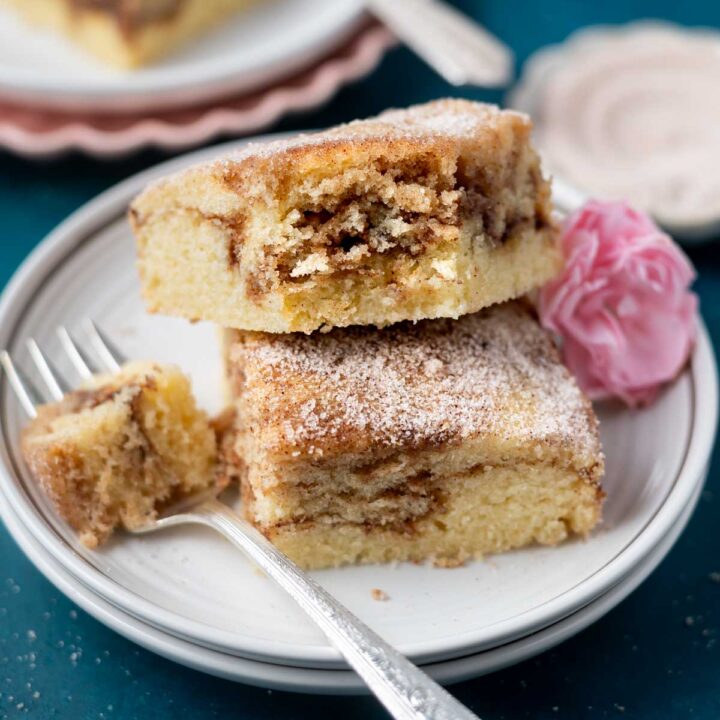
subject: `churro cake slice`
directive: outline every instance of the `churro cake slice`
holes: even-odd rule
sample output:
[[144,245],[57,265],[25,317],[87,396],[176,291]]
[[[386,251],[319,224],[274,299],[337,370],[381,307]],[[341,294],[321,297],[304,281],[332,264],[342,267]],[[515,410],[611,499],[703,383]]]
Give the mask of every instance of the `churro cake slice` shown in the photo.
[[574,534],[586,535],[601,518],[603,460],[593,408],[561,362],[552,340],[537,323],[531,307],[515,300],[453,321],[437,320],[400,324],[384,329],[356,327],[308,336],[229,332],[226,344],[226,360],[237,409],[237,435],[233,450],[247,517],[289,556],[306,568],[406,560],[449,564],[534,543],[555,544]]
[[126,364],[117,375],[96,377],[88,386],[68,394],[60,402],[39,407],[37,416],[23,432],[22,452],[33,475],[54,504],[59,514],[77,531],[82,542],[91,548],[105,541],[116,527],[136,528],[154,518],[159,509],[181,498],[223,482],[217,470],[217,440],[207,416],[195,406],[188,379],[174,366],[138,362]]
[[223,159],[190,169],[152,185],[131,206],[130,217],[137,239],[142,290],[149,311],[217,322],[224,327],[271,332],[311,331],[323,327],[357,325],[383,326],[403,320],[459,316],[518,296],[546,282],[558,272],[560,260],[551,216],[549,183],[542,176],[538,156],[530,143],[531,122],[527,116],[493,106],[461,100],[441,100],[345,125],[321,133],[249,146]]
[[233,13],[249,5],[252,0],[0,0],[1,2],[16,8],[30,21],[40,26],[61,32],[105,62],[120,68],[132,68],[146,64],[173,51],[188,40],[199,35]]

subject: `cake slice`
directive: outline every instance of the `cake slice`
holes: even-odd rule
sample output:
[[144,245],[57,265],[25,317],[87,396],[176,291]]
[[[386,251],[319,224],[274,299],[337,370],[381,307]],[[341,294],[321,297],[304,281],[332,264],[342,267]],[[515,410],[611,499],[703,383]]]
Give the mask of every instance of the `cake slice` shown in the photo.
[[22,435],[22,452],[33,475],[54,504],[58,512],[77,532],[84,545],[94,547],[106,540],[116,527],[137,528],[155,517],[161,508],[187,495],[222,484],[221,474],[217,471],[217,440],[206,414],[196,407],[187,378],[176,367],[146,363],[129,363],[117,375],[96,377],[91,385],[67,395],[58,403],[42,406]]
[[131,206],[130,217],[137,239],[142,291],[149,311],[217,322],[224,327],[271,332],[311,331],[323,327],[357,325],[383,326],[403,320],[459,316],[522,294],[546,282],[558,272],[560,261],[551,216],[549,183],[542,177],[538,156],[530,143],[531,122],[525,115],[463,100],[442,100],[316,133],[265,144],[252,144],[224,159],[187,170],[152,185]]
[[249,5],[252,0],[2,0],[6,4],[15,7],[30,21],[38,25],[62,32],[103,61],[120,68],[134,68],[166,55],[189,39],[201,34],[210,27],[218,24],[231,14]]
[[438,320],[399,324],[383,330],[359,327],[311,335],[276,335],[233,331],[228,334],[225,352],[228,373],[236,400],[237,424],[233,455],[247,517],[282,550],[305,568],[407,560],[449,564],[534,543],[555,544],[573,534],[586,535],[601,518],[603,460],[593,408],[559,359],[552,340],[538,324],[530,306],[515,300],[454,321]]

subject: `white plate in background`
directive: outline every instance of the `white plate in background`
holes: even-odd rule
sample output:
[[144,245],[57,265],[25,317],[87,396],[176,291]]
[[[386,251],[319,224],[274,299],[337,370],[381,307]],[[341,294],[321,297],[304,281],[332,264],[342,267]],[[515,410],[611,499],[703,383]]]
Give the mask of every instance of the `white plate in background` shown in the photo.
[[[710,56],[720,54],[720,32],[715,28],[694,28],[657,20],[641,20],[619,25],[601,25],[582,28],[574,32],[563,42],[541,48],[527,59],[517,84],[506,94],[506,105],[530,114],[535,123],[536,141],[544,158],[545,169],[554,175],[559,207],[566,212],[573,212],[591,196],[602,197],[592,176],[592,162],[583,141],[584,136],[593,138],[617,124],[622,117],[634,118],[635,124],[647,121],[647,134],[649,145],[664,137],[669,146],[679,150],[678,161],[693,168],[703,148],[694,148],[694,155],[687,155],[682,135],[697,132],[692,113],[714,117],[703,109],[689,107],[683,125],[659,130],[652,124],[652,111],[690,100],[675,92],[684,83],[702,82],[696,76],[700,59],[690,56],[681,61],[674,56],[661,75],[664,49],[668,43],[671,48],[679,42],[695,48],[708,47]],[[547,91],[565,70],[588,67],[588,83],[593,73],[604,80],[594,83],[584,105],[576,107],[566,100],[567,108],[582,125],[582,133],[572,141],[576,157],[586,159],[582,184],[578,178],[563,177],[563,163],[558,161],[552,147],[543,149],[544,107],[548,102]],[[671,234],[687,244],[717,238],[720,233],[720,216],[717,212],[718,203],[702,202],[704,211],[695,210],[695,216],[674,212],[658,199],[655,203],[656,220]],[[660,177],[667,176],[668,192],[698,197],[671,175],[669,158],[663,158],[656,170]],[[625,67],[602,67],[612,56],[619,63],[633,51]],[[613,86],[613,79],[621,75],[631,88]],[[610,148],[616,156],[623,146],[616,141]],[[706,183],[705,195],[712,195],[713,186]],[[634,142],[633,158],[643,143]],[[600,173],[607,173],[608,167],[595,165]],[[596,53],[599,49],[606,51],[601,62]],[[704,81],[709,86],[713,81],[709,72]],[[712,151],[705,154],[711,162]],[[607,179],[600,187],[608,187]],[[649,53],[652,62],[642,53]],[[604,152],[601,145],[595,152]],[[601,142],[610,143],[604,136]]]
[[[605,524],[587,541],[573,541],[556,548],[528,548],[450,570],[415,565],[352,567],[313,573],[317,579],[377,631],[417,662],[433,662],[464,656],[520,638],[561,620],[604,594],[643,562],[673,527],[703,479],[714,438],[717,414],[717,386],[713,353],[704,327],[690,367],[650,408],[634,412],[614,405],[599,408],[607,460]],[[0,445],[0,486],[21,521],[60,565],[100,596],[146,623],[195,644],[251,659],[306,667],[343,668],[343,660],[299,609],[219,536],[201,528],[171,531],[148,537],[119,536],[101,551],[87,551],[54,512],[23,467],[18,451],[18,434],[24,418],[4,381],[0,393],[3,436]],[[175,361],[190,372],[200,401],[212,411],[220,406],[220,367],[214,327],[146,314],[141,306],[134,264],[134,243],[123,217],[127,202],[152,177],[239,146],[235,143],[189,155],[130,179],[85,206],[48,237],[22,266],[0,300],[0,347],[7,347],[22,361],[24,339],[32,334],[51,354],[60,356],[53,331],[60,322],[75,328],[83,317],[93,316],[132,357]],[[379,586],[394,599],[389,604],[372,601],[370,590]]]
[[0,7],[0,97],[27,105],[71,111],[109,112],[114,114],[191,105],[228,95],[237,95],[295,73],[346,41],[363,20],[363,0],[261,0],[166,58],[144,68],[128,71],[109,68],[61,35],[26,23],[16,13],[5,7]]

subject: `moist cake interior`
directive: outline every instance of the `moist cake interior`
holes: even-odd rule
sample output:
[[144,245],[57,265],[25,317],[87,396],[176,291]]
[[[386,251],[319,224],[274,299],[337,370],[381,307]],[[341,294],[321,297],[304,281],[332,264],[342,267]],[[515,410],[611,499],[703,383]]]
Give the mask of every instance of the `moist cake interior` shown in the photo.
[[[482,466],[463,474],[437,477],[426,491],[433,495],[424,512],[403,522],[353,522],[332,514],[315,516],[306,521],[279,523],[263,528],[268,537],[284,552],[305,569],[318,569],[349,564],[369,564],[399,561],[423,562],[429,560],[439,567],[454,567],[472,559],[534,544],[555,545],[573,536],[586,536],[600,521],[603,495],[598,484],[570,470],[536,465],[518,465],[513,467]],[[398,490],[399,503],[408,497]],[[254,517],[251,502],[248,508],[250,520]]]
[[[394,260],[395,273],[411,272],[421,255],[429,255],[431,262],[448,262],[461,234],[466,234],[471,244],[493,248],[506,243],[514,234],[527,230],[547,230],[551,224],[548,210],[538,193],[542,180],[531,152],[529,156],[501,169],[504,176],[489,178],[489,171],[462,157],[456,163],[432,154],[419,155],[398,163],[389,163],[380,156],[363,168],[351,167],[336,174],[292,187],[281,211],[280,226],[282,232],[275,244],[283,250],[268,255],[274,263],[258,281],[257,293],[270,288],[276,276],[281,283],[301,283],[317,276],[339,275],[361,269],[369,273],[379,273],[381,266],[373,263],[373,255]],[[407,268],[396,264],[400,256],[407,258]],[[233,257],[239,256],[237,248],[233,248]],[[513,203],[506,203],[507,196],[513,197]]]

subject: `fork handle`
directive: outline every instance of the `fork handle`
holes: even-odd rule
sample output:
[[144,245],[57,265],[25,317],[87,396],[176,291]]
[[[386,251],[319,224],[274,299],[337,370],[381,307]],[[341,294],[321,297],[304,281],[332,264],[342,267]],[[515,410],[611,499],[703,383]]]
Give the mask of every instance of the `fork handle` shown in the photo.
[[316,623],[378,698],[393,717],[399,720],[478,720],[476,716],[427,675],[368,627],[281,552],[248,522],[243,519],[225,504],[213,499],[204,502],[182,517],[187,520],[212,527],[242,550],[289,594]]
[[398,37],[449,82],[454,85],[476,85],[482,87],[501,87],[507,85],[512,78],[514,60],[512,52],[506,45],[476,22],[446,3],[438,0],[365,0],[366,7]]

